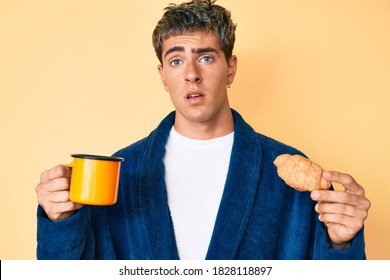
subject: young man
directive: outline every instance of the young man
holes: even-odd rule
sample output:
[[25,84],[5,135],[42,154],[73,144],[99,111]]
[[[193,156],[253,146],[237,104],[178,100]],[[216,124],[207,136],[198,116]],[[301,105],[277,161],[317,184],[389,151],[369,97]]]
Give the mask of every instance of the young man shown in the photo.
[[235,37],[235,27],[228,11],[210,1],[195,0],[181,5],[170,5],[154,30],[153,43],[161,64],[158,68],[164,88],[168,91],[176,110],[168,115],[149,136],[119,151],[114,155],[125,158],[121,171],[119,199],[116,205],[107,207],[84,206],[69,201],[69,180],[72,171],[61,164],[43,173],[36,189],[38,200],[38,242],[37,255],[39,259],[359,259],[365,259],[363,227],[370,205],[362,187],[348,174],[326,171],[323,175],[327,180],[343,184],[346,191],[338,192],[328,190],[308,192],[298,192],[287,186],[278,176],[273,161],[280,153],[301,154],[298,150],[255,132],[229,104],[226,88],[233,83],[237,67],[237,58],[232,53]]

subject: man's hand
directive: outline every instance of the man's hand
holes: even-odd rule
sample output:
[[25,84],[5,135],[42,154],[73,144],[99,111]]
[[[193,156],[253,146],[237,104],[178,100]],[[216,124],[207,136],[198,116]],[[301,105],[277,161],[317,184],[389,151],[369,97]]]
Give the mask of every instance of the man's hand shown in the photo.
[[40,179],[40,183],[37,185],[36,190],[38,204],[42,206],[49,218],[54,221],[58,221],[65,220],[72,216],[75,212],[77,210],[83,207],[83,205],[70,201],[69,196],[71,172],[71,168],[61,165],[55,167],[42,173]]
[[363,226],[364,222],[368,215],[368,211],[371,205],[370,201],[365,196],[364,188],[355,181],[353,177],[348,174],[346,174],[334,171],[323,171],[323,178],[329,181],[344,185],[345,191],[317,190],[312,192],[311,197],[313,200],[318,202],[314,209],[319,213],[319,220],[323,222],[326,225],[329,237],[334,243],[341,243],[349,241],[354,238],[354,237]]

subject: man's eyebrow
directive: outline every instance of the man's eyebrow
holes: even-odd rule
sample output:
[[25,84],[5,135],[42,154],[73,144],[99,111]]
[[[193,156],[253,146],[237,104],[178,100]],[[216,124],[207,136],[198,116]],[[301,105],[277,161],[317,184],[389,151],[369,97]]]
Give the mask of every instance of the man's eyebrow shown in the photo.
[[[203,48],[200,48],[192,49],[191,52],[196,54],[209,53],[217,53],[219,52],[215,49],[211,47],[207,47]],[[165,57],[171,53],[176,52],[183,52],[185,51],[184,47],[179,46],[175,46],[167,50],[163,57]]]
[[208,47],[204,48],[199,48],[190,50],[192,51],[192,53],[200,54],[205,53],[217,53],[219,52],[215,49],[211,47]]
[[184,52],[184,47],[176,46],[174,47],[173,47],[169,49],[168,49],[164,55],[164,57],[165,57],[171,53],[174,52]]

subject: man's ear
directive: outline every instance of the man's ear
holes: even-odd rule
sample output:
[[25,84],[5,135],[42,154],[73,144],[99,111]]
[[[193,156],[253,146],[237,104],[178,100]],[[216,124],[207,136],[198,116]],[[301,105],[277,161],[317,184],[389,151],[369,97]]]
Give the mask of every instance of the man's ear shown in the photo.
[[233,83],[234,79],[237,69],[237,57],[235,55],[231,55],[233,56],[229,59],[228,68],[227,84],[229,85]]
[[168,88],[164,78],[164,72],[163,65],[158,65],[158,69],[160,76],[160,78],[163,84],[165,90],[168,91]]

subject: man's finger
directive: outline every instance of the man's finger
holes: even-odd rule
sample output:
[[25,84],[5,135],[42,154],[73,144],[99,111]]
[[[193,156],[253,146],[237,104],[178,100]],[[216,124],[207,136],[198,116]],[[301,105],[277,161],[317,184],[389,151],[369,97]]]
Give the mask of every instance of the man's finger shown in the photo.
[[338,183],[344,186],[345,190],[346,191],[352,194],[360,195],[364,195],[364,188],[358,184],[352,176],[348,174],[335,171],[324,171],[322,176],[327,180],[333,182]]
[[47,182],[57,178],[61,178],[63,177],[70,178],[71,176],[71,168],[67,167],[64,165],[58,165],[53,168],[46,171],[41,174],[40,179],[41,182]]

